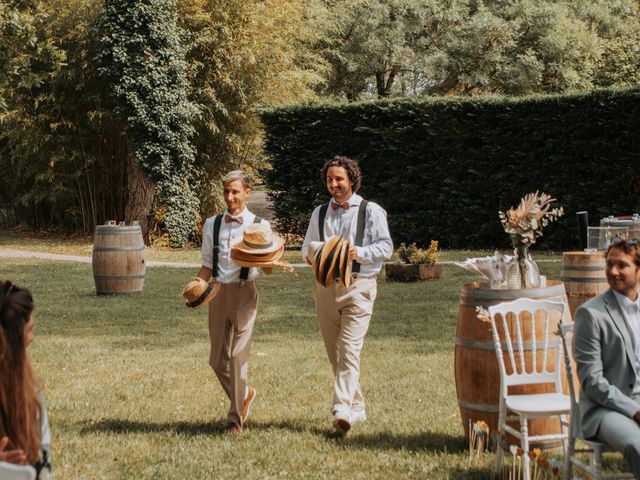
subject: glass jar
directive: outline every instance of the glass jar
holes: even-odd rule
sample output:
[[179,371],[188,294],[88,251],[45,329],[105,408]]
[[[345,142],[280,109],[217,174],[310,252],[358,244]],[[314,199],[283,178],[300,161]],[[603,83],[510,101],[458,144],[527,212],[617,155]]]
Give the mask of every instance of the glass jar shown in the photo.
[[519,244],[514,250],[514,256],[507,268],[507,288],[512,289],[539,288],[540,284],[540,276],[538,267],[531,257],[529,250],[529,245]]

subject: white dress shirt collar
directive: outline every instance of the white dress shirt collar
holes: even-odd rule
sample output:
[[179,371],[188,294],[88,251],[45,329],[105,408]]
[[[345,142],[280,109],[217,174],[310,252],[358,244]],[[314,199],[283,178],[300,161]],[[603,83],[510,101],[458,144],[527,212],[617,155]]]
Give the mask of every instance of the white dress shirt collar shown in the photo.
[[628,297],[612,289],[617,301],[619,306],[625,315],[638,315],[640,308],[640,295],[638,295],[635,301],[632,300]]
[[640,294],[634,302],[626,296],[612,289],[613,292],[621,311],[631,337],[635,353],[635,359],[636,377],[632,394],[640,394]]

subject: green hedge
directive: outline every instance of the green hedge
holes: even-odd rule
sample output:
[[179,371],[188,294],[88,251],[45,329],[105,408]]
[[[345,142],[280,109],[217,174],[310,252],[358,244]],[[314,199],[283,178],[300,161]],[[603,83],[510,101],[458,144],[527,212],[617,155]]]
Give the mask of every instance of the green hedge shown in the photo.
[[261,113],[266,132],[265,148],[273,167],[264,174],[273,199],[278,226],[285,231],[304,234],[311,210],[329,198],[319,174],[324,160],[336,154],[343,154],[359,160],[363,173],[362,195],[386,208],[394,242],[415,242],[426,245],[434,238],[445,248],[489,248],[510,246],[508,236],[502,231],[497,212],[517,204],[524,194],[539,190],[555,196],[566,211],[566,216],[546,228],[537,248],[572,249],[578,247],[576,211],[588,210],[592,226],[605,216],[640,212],[640,90],[626,91],[598,91],[586,95],[544,96],[521,98],[409,99],[351,104],[313,104],[266,110]]

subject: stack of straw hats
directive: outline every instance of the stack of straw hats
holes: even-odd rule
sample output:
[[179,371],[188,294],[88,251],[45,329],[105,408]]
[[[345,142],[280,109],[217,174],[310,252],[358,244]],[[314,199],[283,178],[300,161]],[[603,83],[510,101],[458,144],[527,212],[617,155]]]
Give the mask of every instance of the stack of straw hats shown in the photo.
[[324,242],[311,241],[309,245],[309,255],[312,259],[312,266],[316,281],[326,287],[332,284],[339,278],[348,289],[351,282],[351,261],[349,258],[349,242],[341,236],[333,236]]
[[195,276],[194,279],[187,284],[183,290],[182,294],[185,300],[185,305],[189,308],[197,309],[207,304],[221,289],[221,284],[218,282],[208,282],[203,279]]
[[281,268],[287,270],[292,270],[288,263],[280,260],[284,253],[284,240],[278,236],[273,234],[268,228],[259,223],[255,223],[248,226],[244,232],[242,241],[232,246],[231,251],[231,258],[238,266],[245,267],[274,268]]

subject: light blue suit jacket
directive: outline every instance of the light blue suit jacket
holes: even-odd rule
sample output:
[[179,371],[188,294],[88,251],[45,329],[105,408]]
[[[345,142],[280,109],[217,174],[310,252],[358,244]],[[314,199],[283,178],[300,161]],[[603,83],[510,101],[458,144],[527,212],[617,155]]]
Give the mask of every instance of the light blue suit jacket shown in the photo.
[[577,367],[581,388],[579,400],[579,415],[583,438],[591,438],[596,436],[602,418],[609,410],[615,410],[631,418],[640,409],[640,405],[630,397],[636,381],[634,340],[631,336],[613,291],[609,289],[580,306],[576,312],[574,322],[573,352]]

